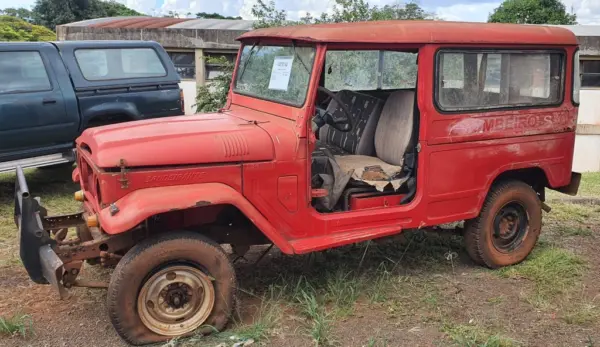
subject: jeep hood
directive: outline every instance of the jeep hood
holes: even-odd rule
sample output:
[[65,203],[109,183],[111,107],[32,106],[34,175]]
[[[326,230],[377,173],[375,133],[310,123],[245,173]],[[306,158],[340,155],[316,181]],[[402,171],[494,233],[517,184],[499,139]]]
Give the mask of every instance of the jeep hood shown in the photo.
[[180,116],[141,121],[128,122],[86,130],[76,141],[78,146],[89,153],[95,165],[102,168],[117,167],[122,159],[127,167],[181,165],[272,160],[274,155],[273,143],[268,133],[253,122],[246,121],[229,114],[214,113],[189,116]]

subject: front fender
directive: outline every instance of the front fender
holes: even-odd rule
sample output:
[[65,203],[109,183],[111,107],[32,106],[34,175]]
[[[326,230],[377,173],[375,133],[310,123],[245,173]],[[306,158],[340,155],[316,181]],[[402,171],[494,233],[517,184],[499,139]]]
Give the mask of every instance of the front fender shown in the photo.
[[110,207],[101,210],[98,216],[101,228],[108,234],[118,234],[130,230],[151,216],[170,211],[209,205],[228,204],[235,206],[253,222],[273,243],[285,253],[291,254],[293,250],[290,244],[252,204],[239,192],[227,185],[219,183],[204,183],[188,185],[148,188],[134,191],[114,203],[119,211],[111,215]]

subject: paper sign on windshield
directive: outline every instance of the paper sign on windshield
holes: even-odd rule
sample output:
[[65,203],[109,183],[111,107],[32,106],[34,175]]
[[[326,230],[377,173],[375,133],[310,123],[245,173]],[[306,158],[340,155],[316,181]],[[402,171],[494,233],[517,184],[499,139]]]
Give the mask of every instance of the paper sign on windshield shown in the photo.
[[292,65],[294,57],[292,56],[279,56],[275,57],[272,69],[269,86],[268,87],[269,89],[278,90],[282,90],[287,91],[291,73]]

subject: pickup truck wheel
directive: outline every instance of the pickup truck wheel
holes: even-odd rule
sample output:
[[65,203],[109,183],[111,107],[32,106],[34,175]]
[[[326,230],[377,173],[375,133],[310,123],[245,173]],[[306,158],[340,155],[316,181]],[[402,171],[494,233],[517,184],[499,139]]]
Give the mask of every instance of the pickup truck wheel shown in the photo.
[[203,334],[222,330],[226,325],[233,311],[235,299],[236,277],[232,264],[219,245],[200,235],[189,232],[170,232],[155,238],[144,240],[127,252],[118,264],[111,278],[108,290],[108,309],[111,321],[119,335],[126,341],[135,345],[153,343],[167,340],[180,336],[188,336],[198,331]]
[[541,203],[536,192],[526,183],[518,181],[509,181],[498,184],[492,188],[485,201],[482,209],[478,217],[466,223],[464,236],[467,252],[476,263],[492,268],[496,268],[516,264],[524,260],[534,248],[541,231],[542,216]]

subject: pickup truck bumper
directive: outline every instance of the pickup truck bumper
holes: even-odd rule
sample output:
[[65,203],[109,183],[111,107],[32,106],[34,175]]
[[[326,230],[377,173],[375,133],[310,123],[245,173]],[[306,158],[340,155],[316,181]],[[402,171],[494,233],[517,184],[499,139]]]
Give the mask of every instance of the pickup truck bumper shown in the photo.
[[15,205],[14,216],[15,222],[18,228],[18,236],[20,251],[20,258],[31,279],[36,283],[43,284],[51,284],[58,292],[62,299],[66,294],[66,290],[61,283],[64,271],[64,264],[55,251],[56,241],[52,239],[50,233],[45,227],[46,210],[40,204],[39,198],[34,198],[30,195],[23,171],[20,166],[16,168],[17,177],[15,185]]

